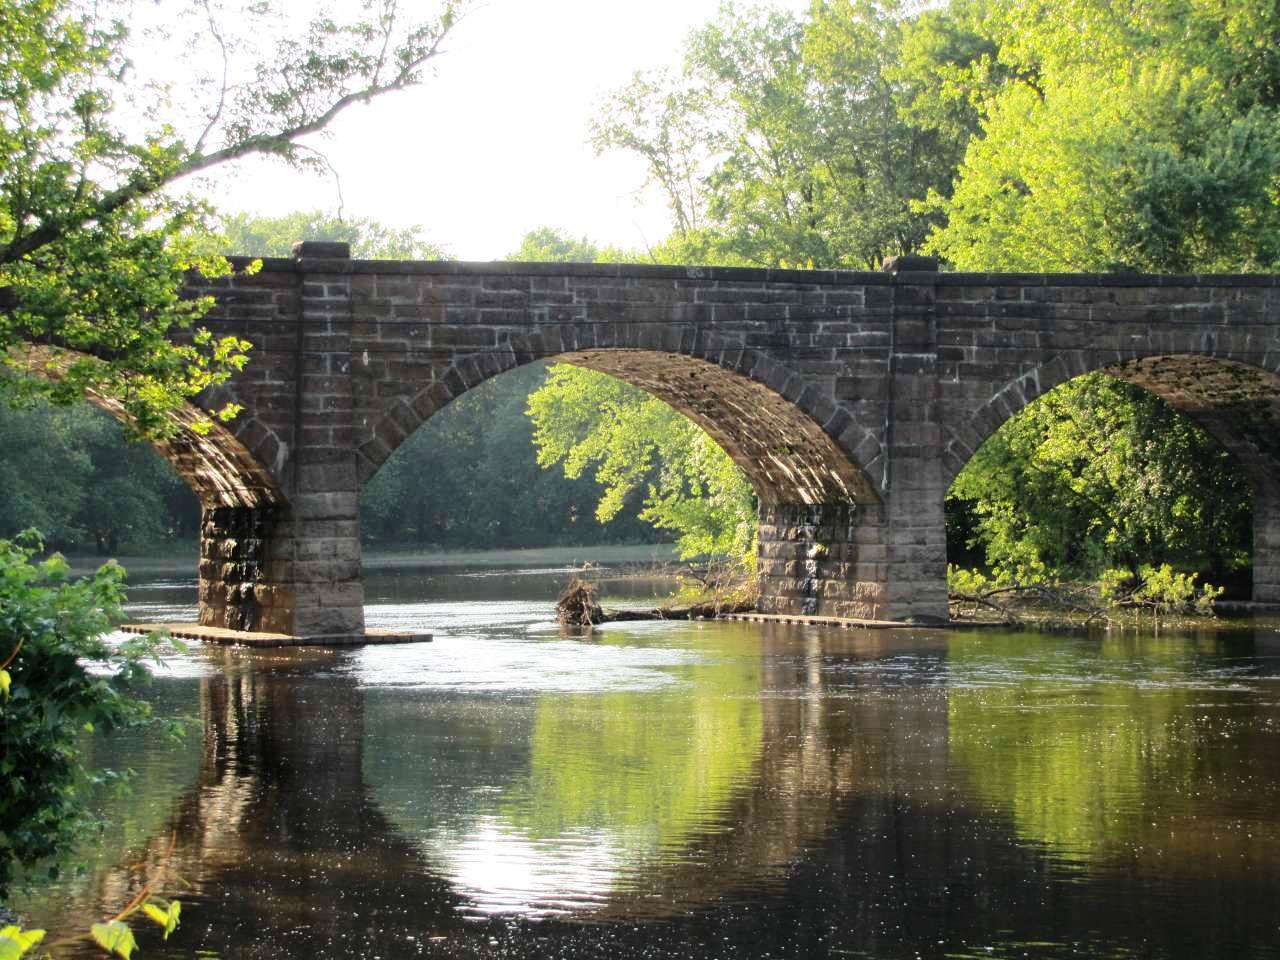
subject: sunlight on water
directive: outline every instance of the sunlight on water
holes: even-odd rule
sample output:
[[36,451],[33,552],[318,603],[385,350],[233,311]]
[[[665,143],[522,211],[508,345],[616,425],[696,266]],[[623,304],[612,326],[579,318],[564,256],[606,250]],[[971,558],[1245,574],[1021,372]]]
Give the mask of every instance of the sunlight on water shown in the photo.
[[[195,717],[195,739],[163,744],[131,731],[93,747],[102,764],[139,770],[132,797],[99,796],[108,833],[86,855],[91,868],[12,905],[56,931],[114,911],[175,846],[170,867],[183,878],[184,924],[170,941],[143,940],[144,957],[231,956],[876,956],[1149,956],[1181,959],[1276,955],[1280,925],[1280,634],[1272,628],[1216,633],[1072,637],[985,631],[854,631],[744,623],[624,623],[573,633],[555,623],[553,601],[566,572],[553,568],[379,571],[368,580],[369,625],[434,633],[434,643],[357,649],[256,651],[201,646],[168,655],[151,692],[158,715]],[[193,585],[163,581],[135,588],[131,616],[149,621],[193,618]],[[613,585],[618,599],[644,603],[652,584]]]

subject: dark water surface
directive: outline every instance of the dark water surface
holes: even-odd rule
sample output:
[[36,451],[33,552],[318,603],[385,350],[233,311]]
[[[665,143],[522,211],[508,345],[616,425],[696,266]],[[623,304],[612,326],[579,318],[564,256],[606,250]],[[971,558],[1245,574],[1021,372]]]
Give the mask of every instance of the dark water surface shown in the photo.
[[[171,658],[151,692],[158,714],[196,718],[183,745],[125,738],[93,746],[101,762],[137,770],[133,796],[104,801],[105,836],[89,874],[14,904],[28,921],[64,935],[118,909],[162,860],[181,878],[166,891],[184,902],[182,926],[167,943],[139,928],[140,957],[890,957],[1280,957],[1280,633],[1273,627],[1191,635],[1069,637],[972,631],[859,632],[739,623],[630,623],[572,636],[554,624],[552,601],[566,571],[380,572],[368,581],[370,625],[434,630],[434,644],[346,651],[249,652],[202,646]],[[134,589],[136,617],[192,616],[193,586],[161,583]],[[613,584],[614,593],[648,594],[652,583]]]

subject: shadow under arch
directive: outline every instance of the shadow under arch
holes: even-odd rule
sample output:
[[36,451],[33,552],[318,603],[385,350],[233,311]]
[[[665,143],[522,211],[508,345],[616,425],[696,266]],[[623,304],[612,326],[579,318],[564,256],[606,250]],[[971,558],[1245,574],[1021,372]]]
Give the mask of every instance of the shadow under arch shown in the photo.
[[[288,502],[259,455],[280,447],[277,439],[252,416],[235,421],[235,431],[211,418],[207,412],[189,401],[165,414],[173,429],[165,438],[148,438],[148,443],[198,497],[202,512],[199,567],[200,624],[236,630],[253,630],[258,624],[261,606],[257,588],[266,560],[266,544],[275,515]],[[18,375],[54,380],[65,365],[81,355],[71,351],[32,347],[21,353],[11,353],[9,369]],[[121,401],[90,390],[84,400],[128,427],[132,420]]]
[[513,353],[462,358],[440,373],[431,385],[403,403],[397,404],[372,428],[373,438],[359,447],[360,480],[365,483],[411,433],[455,399],[493,377],[539,359],[566,363],[612,375],[659,398],[704,429],[747,475],[762,503],[825,503],[878,504],[881,496],[858,457],[869,452],[873,463],[880,452],[878,442],[870,431],[865,431],[865,444],[854,452],[844,447],[854,421],[848,412],[825,401],[782,364],[741,348],[717,361],[678,352],[621,345],[607,348],[533,353],[513,344]]
[[[872,478],[882,460],[878,434],[863,425],[858,411],[836,400],[775,359],[740,346],[730,349],[707,343],[694,350],[686,343],[644,344],[647,329],[628,333],[625,327],[613,333],[612,343],[580,349],[574,342],[555,348],[513,335],[509,349],[466,355],[434,371],[431,383],[414,394],[392,398],[379,419],[370,419],[362,429],[373,436],[358,447],[358,475],[364,485],[415,430],[458,397],[492,378],[541,359],[564,362],[612,375],[662,400],[703,428],[745,473],[759,500],[758,569],[761,587],[759,607],[765,613],[880,618],[936,610],[940,598],[912,588],[890,596],[891,534],[880,489]],[[372,373],[362,389],[377,398],[385,383]],[[386,389],[394,391],[399,384],[385,377]]]
[[1195,423],[1232,455],[1247,479],[1253,495],[1253,599],[1258,602],[1280,603],[1280,372],[1226,355],[1185,353],[1163,353],[1092,364],[1079,357],[1066,361],[1061,355],[1009,381],[963,423],[952,428],[944,452],[943,476],[948,489],[969,458],[1007,421],[1050,390],[1087,373],[1102,373],[1149,391]]

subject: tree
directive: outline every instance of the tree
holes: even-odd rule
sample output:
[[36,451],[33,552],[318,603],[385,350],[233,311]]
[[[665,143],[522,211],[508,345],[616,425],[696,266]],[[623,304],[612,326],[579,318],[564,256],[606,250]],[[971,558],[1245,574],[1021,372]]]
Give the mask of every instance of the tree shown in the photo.
[[[31,556],[43,546],[32,534],[15,541],[0,540],[0,712],[4,722],[0,724],[0,897],[6,892],[17,866],[29,866],[57,854],[67,841],[87,825],[81,795],[90,774],[80,763],[78,740],[85,733],[139,723],[149,716],[149,707],[133,695],[134,686],[147,676],[142,661],[153,653],[154,640],[140,638],[112,648],[100,638],[122,615],[124,570],[111,563],[91,577],[70,581],[66,564],[59,555],[35,564]],[[106,665],[106,676],[89,671],[91,662]]]
[[222,217],[218,227],[217,252],[229,255],[237,254],[256,257],[291,257],[293,244],[300,240],[344,241],[351,243],[353,257],[367,259],[401,259],[428,260],[449,259],[443,248],[426,240],[421,225],[394,228],[368,217],[345,218],[315,210],[294,212],[274,218],[240,213]]
[[946,217],[930,238],[929,248],[963,270],[1099,270],[1120,268],[1159,272],[1270,270],[1280,265],[1280,109],[1280,15],[1274,4],[1250,0],[1218,5],[1186,0],[1165,0],[1135,8],[1088,0],[1050,7],[1039,0],[994,0],[965,8],[965,45],[973,58],[968,67],[922,56],[915,61],[919,72],[938,81],[931,94],[926,83],[914,103],[922,112],[945,101],[968,100],[980,118],[980,134],[971,140],[951,198],[935,192],[931,207]]
[[739,558],[751,556],[756,527],[754,494],[744,474],[705,432],[664,402],[606,374],[567,365],[552,366],[545,384],[529,396],[528,407],[541,467],[562,464],[566,477],[577,478],[590,468],[604,491],[595,512],[601,523],[612,521],[638,493],[644,498],[638,517],[674,534],[682,558],[711,555]]
[[1248,564],[1251,493],[1235,461],[1214,439],[1151,393],[1104,374],[1090,374],[1056,387],[1005,423],[975,454],[953,483],[949,496],[976,517],[973,542],[984,551],[986,561],[999,583],[1027,585],[1064,578],[1095,579],[1109,568],[1122,567],[1136,574],[1141,566],[1165,564],[1222,576]]
[[520,246],[508,259],[518,261],[545,262],[595,262],[600,256],[601,250],[586,238],[576,239],[560,231],[550,227],[540,227],[526,233],[522,239]]
[[885,255],[915,252],[937,215],[910,203],[932,189],[945,191],[964,141],[953,132],[907,121],[900,107],[911,91],[898,72],[905,15],[895,4],[853,0],[828,0],[802,19],[779,11],[742,10],[726,5],[719,18],[694,33],[687,45],[684,71],[641,75],[606,101],[592,130],[596,149],[619,148],[644,157],[652,179],[665,193],[676,223],[676,236],[697,239],[691,250],[700,250],[714,262],[877,268]]
[[[269,155],[294,163],[315,162],[315,151],[304,142],[350,106],[421,83],[467,0],[441,0],[434,16],[407,21],[394,0],[370,0],[355,19],[341,21],[322,12],[303,28],[285,19],[281,5],[266,1],[229,12],[216,0],[194,2],[193,50],[180,94],[171,96],[166,78],[147,76],[146,50],[134,44],[128,17],[134,8],[123,1],[28,0],[0,8],[0,294],[0,350],[24,373],[36,366],[50,378],[7,377],[0,383],[11,394],[67,402],[90,390],[120,399],[137,430],[159,434],[169,429],[166,413],[242,365],[248,345],[233,338],[216,341],[203,329],[184,335],[211,305],[207,299],[183,299],[180,291],[189,269],[219,276],[231,269],[225,260],[200,253],[207,206],[178,192],[180,180],[253,154]],[[182,43],[170,27],[169,46]]]

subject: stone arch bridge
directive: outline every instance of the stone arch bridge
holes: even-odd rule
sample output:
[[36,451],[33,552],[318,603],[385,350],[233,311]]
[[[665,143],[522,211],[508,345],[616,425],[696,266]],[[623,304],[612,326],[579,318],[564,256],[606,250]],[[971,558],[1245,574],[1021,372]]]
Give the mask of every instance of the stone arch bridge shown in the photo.
[[763,611],[877,618],[946,617],[944,497],[952,479],[987,436],[1038,395],[1075,376],[1102,369],[1152,390],[1200,423],[1235,455],[1255,491],[1253,598],[1280,602],[1280,276],[1019,275],[943,273],[927,258],[898,258],[879,273],[585,264],[354,261],[344,244],[305,242],[290,259],[265,260],[257,274],[190,283],[190,292],[217,298],[206,323],[217,335],[237,335],[255,344],[249,364],[234,380],[199,401],[208,407],[235,400],[245,410],[229,427],[161,449],[202,497],[205,509],[200,564],[200,618],[205,625],[316,638],[358,635],[363,629],[359,512],[360,488],[410,434],[444,405],[489,378],[540,358],[555,358],[615,375],[664,399],[710,432],[746,472],[759,495]]

